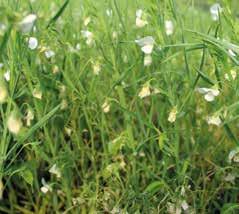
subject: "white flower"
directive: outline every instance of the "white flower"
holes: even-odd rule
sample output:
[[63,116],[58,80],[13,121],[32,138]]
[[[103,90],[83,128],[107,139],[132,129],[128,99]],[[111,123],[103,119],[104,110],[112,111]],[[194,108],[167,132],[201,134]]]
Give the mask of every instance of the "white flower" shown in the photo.
[[228,156],[228,162],[230,163],[234,162],[239,163],[239,148],[237,148],[231,151],[230,152]]
[[105,101],[102,106],[103,111],[104,113],[108,113],[110,110],[110,105],[108,101]]
[[152,36],[148,36],[137,40],[134,41],[142,48],[140,49],[146,54],[151,54],[153,50],[155,41],[154,42],[154,38]]
[[4,73],[4,77],[7,82],[11,81],[10,80],[10,70],[8,70]]
[[45,53],[46,58],[49,58],[47,59],[54,57],[55,56],[55,52],[51,50],[46,50]]
[[136,9],[136,17],[141,18],[143,14],[143,10],[142,9],[138,9],[137,11]]
[[142,9],[138,9],[136,12],[136,22],[135,20],[136,27],[141,28],[148,24],[148,22],[147,21],[142,19],[143,14],[143,10]]
[[214,101],[215,97],[219,95],[220,93],[221,92],[217,89],[209,88],[198,88],[196,89],[199,93],[203,94],[206,101],[210,102]]
[[81,32],[83,37],[86,38],[88,38],[93,37],[93,33],[87,30],[82,30]]
[[176,106],[172,108],[170,112],[168,118],[168,120],[170,123],[174,123],[176,121],[176,117],[178,112],[177,111],[177,107]]
[[151,93],[150,88],[148,84],[144,85],[138,95],[142,100],[144,98],[150,96]]
[[148,24],[148,22],[144,20],[143,20],[140,18],[136,17],[136,21],[135,25],[136,23],[136,27],[141,28]]
[[152,63],[152,59],[151,55],[148,55],[148,54],[144,56],[144,66],[146,66],[146,67],[151,65]]
[[51,193],[52,189],[51,186],[47,184],[44,178],[43,177],[41,181],[43,186],[42,185],[41,190],[45,195],[49,190]]
[[0,104],[4,104],[2,103],[6,102],[8,96],[8,92],[4,84],[0,83]]
[[39,89],[35,88],[34,90],[33,88],[33,97],[34,97],[41,100],[42,98],[42,93]]
[[7,122],[7,126],[10,132],[16,135],[20,132],[22,125],[21,119],[18,117],[13,113],[12,112],[8,118]]
[[37,48],[38,44],[38,42],[37,38],[33,37],[30,37],[28,41],[28,45],[29,49],[33,50]]
[[233,68],[230,72],[230,74],[226,73],[224,76],[226,80],[230,81],[232,77],[232,80],[235,80],[237,75],[237,73]]
[[166,35],[168,35],[168,36],[173,34],[174,30],[174,26],[172,21],[170,20],[166,20],[165,23],[165,27]]
[[60,178],[61,177],[61,173],[59,169],[55,163],[49,170],[49,173],[56,175],[57,178]]
[[136,27],[141,28],[148,24],[148,22],[147,21],[142,19],[143,14],[143,10],[142,9],[138,9],[136,12],[136,19],[135,24],[136,22]]
[[230,173],[228,173],[226,177],[223,179],[227,182],[230,182],[234,184],[236,177],[234,174]]
[[82,30],[81,32],[83,37],[86,39],[86,44],[90,46],[91,45],[92,45],[94,41],[93,38],[94,37],[92,32],[91,32],[87,30]]
[[37,18],[38,17],[34,14],[30,14],[24,18],[19,24],[20,28],[23,33],[27,33],[31,31]]
[[220,5],[221,4],[216,3],[214,4],[210,7],[210,11],[212,19],[215,21],[217,21],[219,18],[219,13],[223,12],[222,11],[222,9]]
[[216,115],[212,116],[207,118],[207,122],[209,125],[213,125],[220,126],[222,122],[219,116],[214,116]]
[[187,202],[184,200],[183,202],[182,200],[181,206],[184,211],[187,210],[188,210],[189,206]]

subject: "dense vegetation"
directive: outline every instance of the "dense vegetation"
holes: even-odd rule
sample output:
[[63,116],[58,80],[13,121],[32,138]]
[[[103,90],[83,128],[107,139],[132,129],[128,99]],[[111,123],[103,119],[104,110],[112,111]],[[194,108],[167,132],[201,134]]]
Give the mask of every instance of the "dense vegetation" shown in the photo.
[[225,0],[221,2],[192,0],[64,0],[30,0],[26,1],[0,0],[0,172],[0,213],[177,213],[238,213],[239,144],[238,131],[239,103],[238,99],[239,31],[237,1]]

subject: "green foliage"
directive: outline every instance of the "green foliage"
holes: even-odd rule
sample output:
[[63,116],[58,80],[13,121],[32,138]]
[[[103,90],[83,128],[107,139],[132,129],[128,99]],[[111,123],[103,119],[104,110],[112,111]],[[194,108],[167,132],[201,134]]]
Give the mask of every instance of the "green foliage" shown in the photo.
[[222,8],[210,15],[210,8],[215,1],[173,0],[141,1],[117,0],[88,0],[24,1],[0,0],[0,177],[0,213],[180,213],[238,213],[239,155],[238,151],[239,85],[239,41],[238,2],[234,0],[223,0],[219,2]]

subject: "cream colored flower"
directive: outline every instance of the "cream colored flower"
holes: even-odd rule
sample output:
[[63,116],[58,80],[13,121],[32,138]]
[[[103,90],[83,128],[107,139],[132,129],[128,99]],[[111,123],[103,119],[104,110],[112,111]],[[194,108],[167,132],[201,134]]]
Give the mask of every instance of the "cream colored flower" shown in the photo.
[[136,22],[135,20],[136,27],[141,28],[148,24],[148,22],[142,18],[143,14],[143,10],[139,9],[136,11]]
[[4,78],[8,83],[10,80],[10,70],[7,70],[4,74]]
[[166,20],[165,23],[165,29],[166,35],[168,35],[169,36],[173,34],[174,30],[174,26],[172,21],[170,20]]
[[16,135],[19,133],[22,127],[22,123],[21,119],[17,116],[16,115],[16,114],[12,112],[8,118],[7,121],[7,126],[10,132]]
[[0,104],[2,104],[6,102],[8,96],[8,92],[6,86],[2,83],[0,81]]
[[228,173],[226,177],[223,179],[227,182],[231,182],[230,183],[234,184],[235,182],[236,177],[235,174],[229,173]]
[[149,23],[147,21],[143,20],[140,18],[136,17],[136,27],[141,28],[147,25]]
[[54,65],[52,70],[53,74],[55,74],[59,73],[59,67],[56,65]]
[[36,88],[34,89],[33,90],[33,97],[34,97],[41,100],[42,98],[42,91]]
[[230,152],[228,156],[228,161],[229,163],[236,162],[234,163],[239,163],[239,148],[237,148],[231,151]]
[[31,122],[34,118],[34,115],[32,110],[30,109],[28,109],[27,112],[27,114],[25,118],[26,122],[26,123],[28,127],[31,126]]
[[144,98],[150,96],[151,93],[150,88],[148,84],[147,84],[143,86],[138,95],[142,100]]
[[110,110],[110,105],[108,101],[107,100],[103,103],[102,108],[102,109],[104,113],[108,113]]
[[43,186],[40,188],[43,193],[46,194],[47,192],[51,192],[52,190],[51,186],[47,184],[44,178],[43,177],[41,181]]
[[161,93],[159,92],[161,91],[157,88],[153,88],[152,93],[153,95]]
[[55,56],[55,52],[51,50],[49,50],[49,49],[45,51],[45,56],[48,60],[49,59]]
[[173,107],[170,112],[168,117],[168,121],[171,123],[174,123],[176,121],[176,117],[178,112],[177,111],[177,107]]
[[55,163],[49,170],[49,173],[56,175],[57,178],[61,178],[61,173],[59,169]]
[[143,10],[142,9],[138,9],[137,11],[136,9],[136,17],[137,17],[141,18],[143,14]]
[[92,65],[93,67],[93,72],[95,75],[99,75],[99,74],[101,70],[101,66],[99,62],[98,61],[96,62]]
[[152,63],[152,59],[151,55],[146,54],[144,57],[144,66],[146,67],[151,65]]
[[181,203],[181,208],[185,211],[189,209],[189,205],[188,204],[184,199]]
[[65,127],[65,131],[68,136],[71,136],[72,132],[72,129],[68,127]]
[[196,89],[199,93],[204,94],[204,97],[206,101],[211,102],[215,100],[215,97],[219,95],[220,93],[221,92],[217,89],[211,88],[198,88]]
[[218,115],[215,115],[211,116],[207,118],[207,122],[209,125],[213,125],[220,126],[222,122],[219,116]]
[[154,40],[152,36],[148,36],[137,40],[135,40],[136,44],[138,44],[141,48],[142,52],[144,52],[144,53],[149,55],[150,54],[152,53],[154,46],[155,41]]
[[87,30],[83,30],[81,31],[83,38],[87,39],[86,40],[86,44],[90,46],[93,44],[94,40],[94,38],[93,40],[94,36],[93,33]]

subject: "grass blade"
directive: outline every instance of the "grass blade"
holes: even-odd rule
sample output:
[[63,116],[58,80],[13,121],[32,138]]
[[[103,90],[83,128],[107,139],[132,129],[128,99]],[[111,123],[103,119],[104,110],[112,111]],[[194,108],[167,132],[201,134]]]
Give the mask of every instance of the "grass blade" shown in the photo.
[[61,16],[68,5],[70,0],[66,0],[65,2],[55,15],[49,22],[47,26],[47,28],[48,28],[57,21],[57,19]]
[[4,35],[2,42],[0,46],[0,52],[2,58],[2,56],[3,52],[6,46],[8,41],[11,34],[12,28],[12,24],[8,29]]
[[34,132],[45,124],[60,108],[61,106],[60,104],[57,106],[48,113],[43,117],[30,129],[29,129],[27,133],[18,140],[19,143],[22,143],[28,139]]

